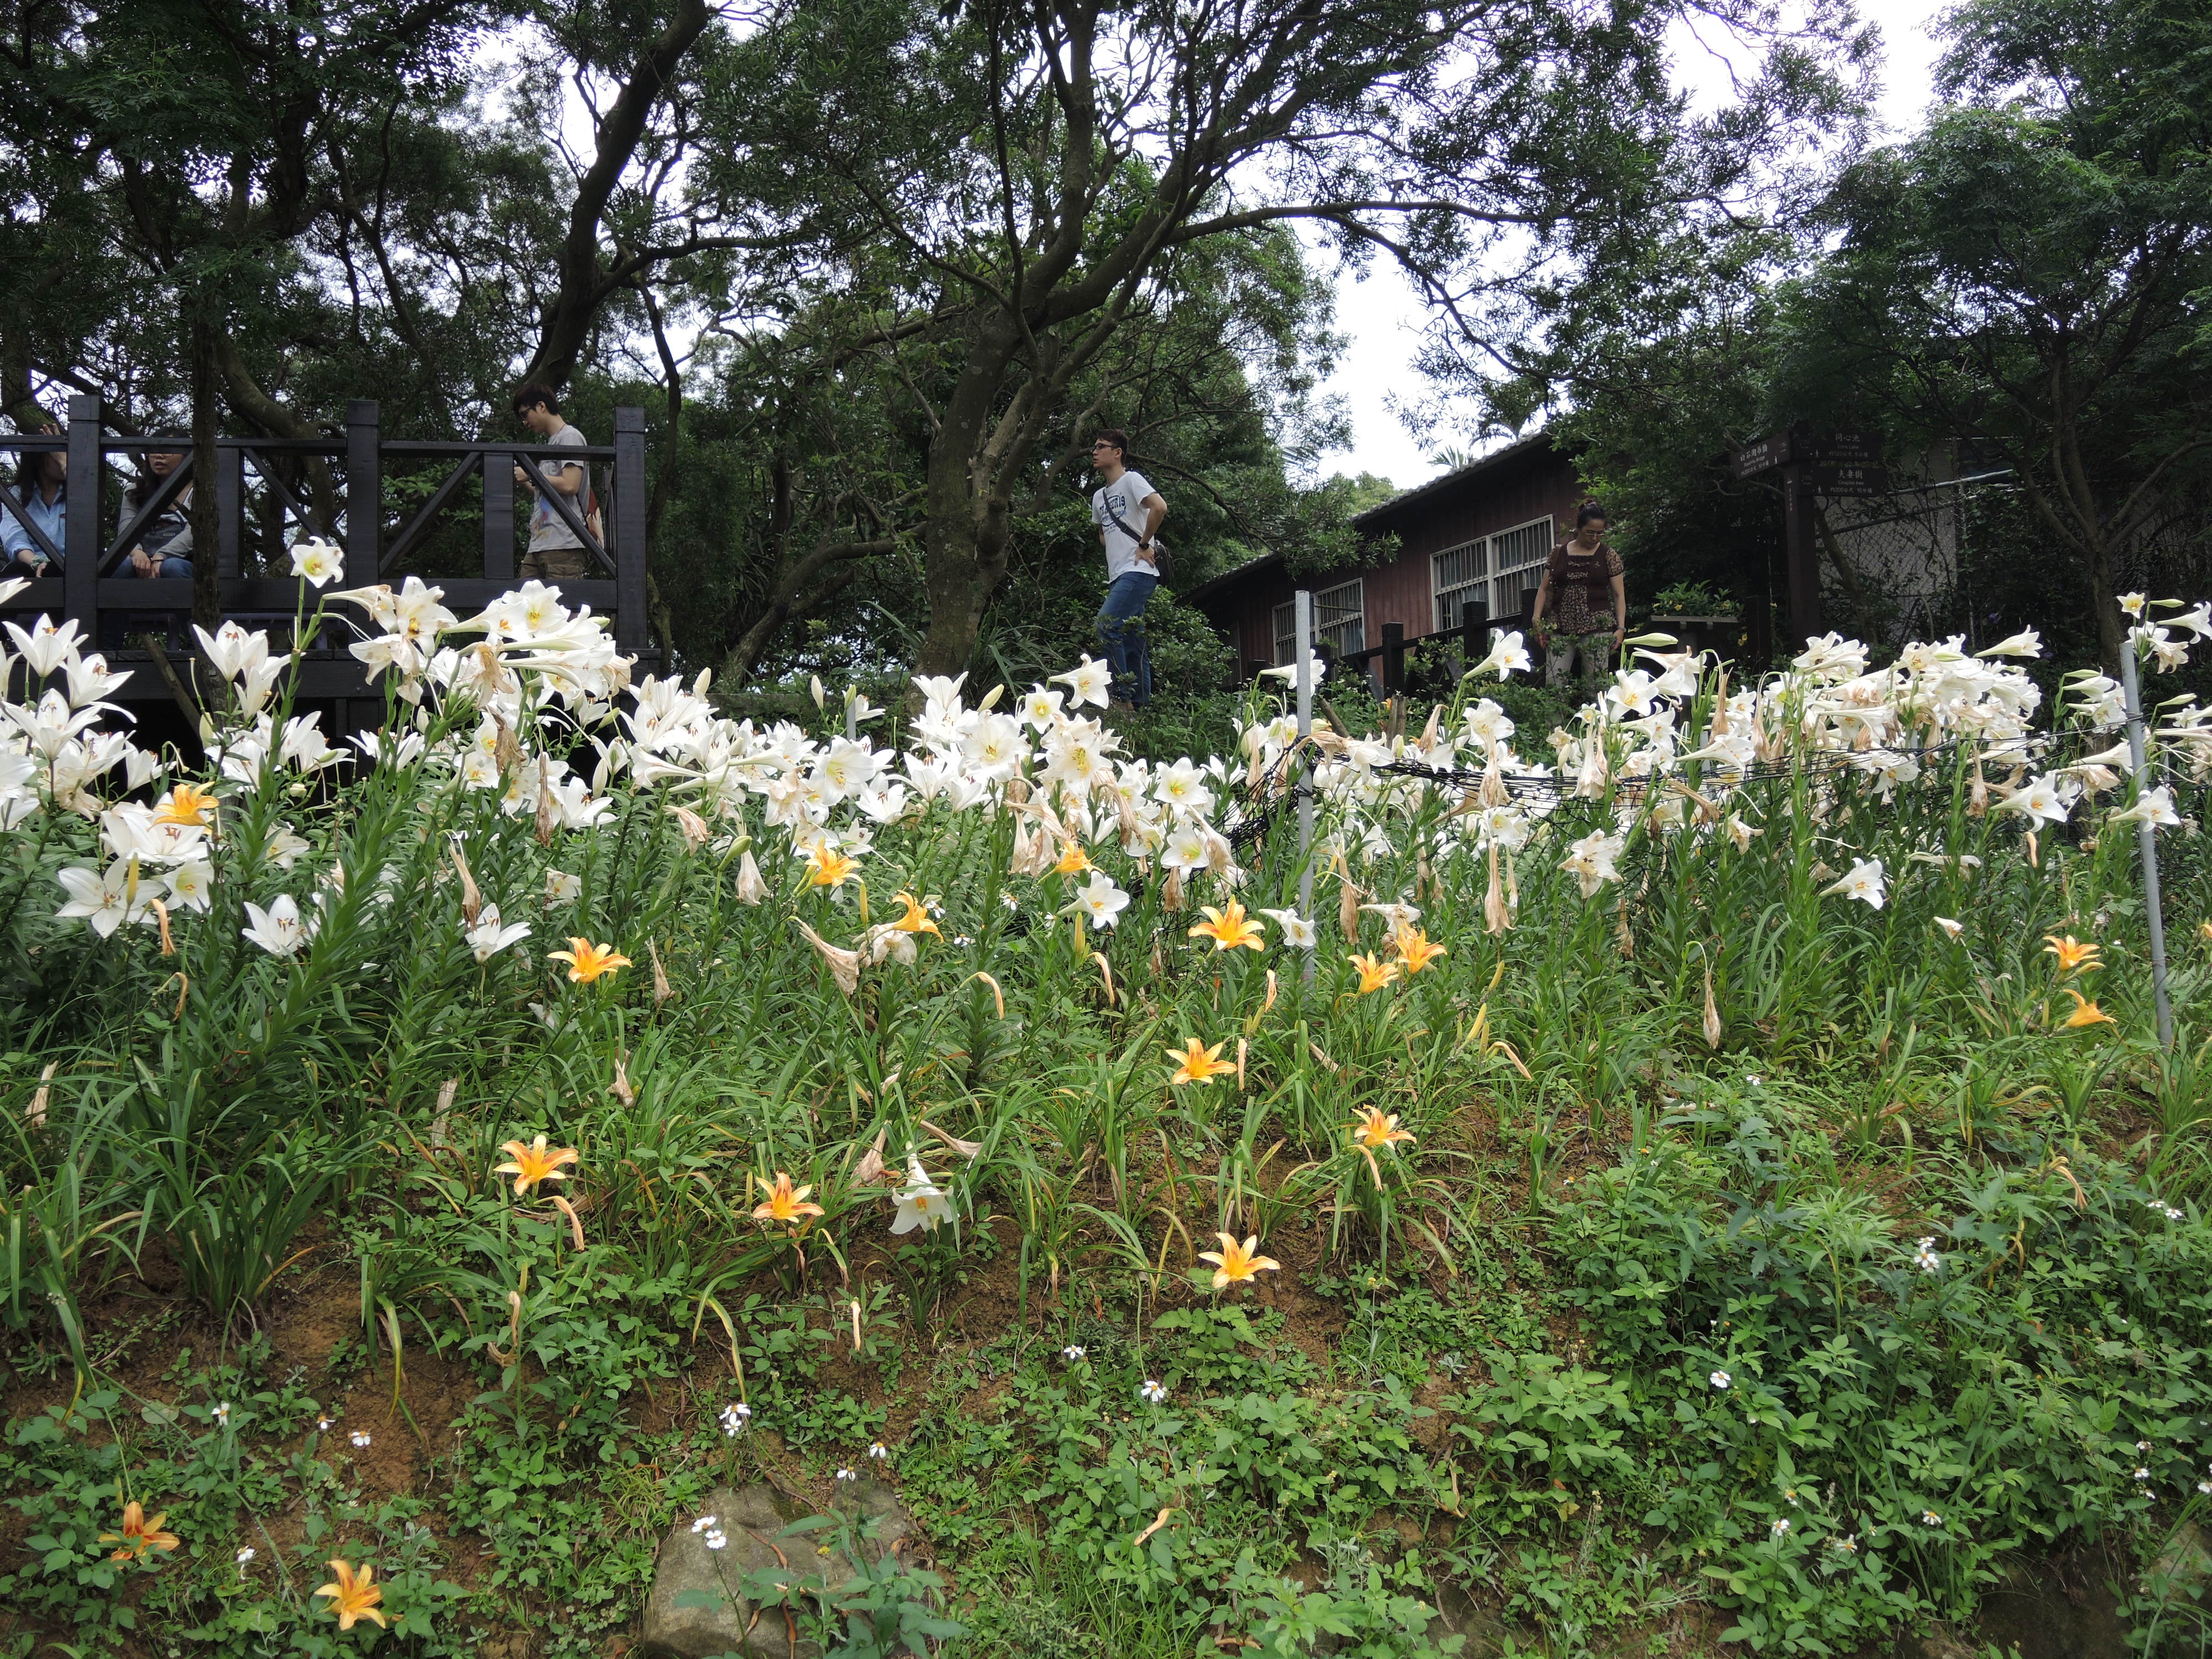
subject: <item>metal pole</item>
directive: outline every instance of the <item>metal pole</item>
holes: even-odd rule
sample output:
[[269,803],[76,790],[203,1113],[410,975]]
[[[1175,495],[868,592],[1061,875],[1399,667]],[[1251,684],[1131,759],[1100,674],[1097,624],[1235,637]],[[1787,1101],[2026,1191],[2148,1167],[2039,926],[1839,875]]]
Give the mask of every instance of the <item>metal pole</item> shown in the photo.
[[[2172,1024],[2168,990],[2160,880],[2154,826],[2146,820],[2138,824],[2138,838],[2150,948],[2159,1040],[2162,1049],[2172,1049]],[[2124,641],[2121,660],[2130,751],[2138,800],[2148,785],[2136,648],[2132,631]]]
[[[1311,767],[1307,743],[1312,731],[1312,649],[1314,626],[1313,595],[1310,590],[1299,589],[1294,598],[1294,637],[1297,725],[1301,747],[1299,763],[1295,772],[1301,864],[1299,915],[1312,922],[1313,871],[1311,862],[1313,832],[1313,804],[1310,783]],[[1309,951],[1304,973],[1309,981],[1315,974],[1314,955]]]

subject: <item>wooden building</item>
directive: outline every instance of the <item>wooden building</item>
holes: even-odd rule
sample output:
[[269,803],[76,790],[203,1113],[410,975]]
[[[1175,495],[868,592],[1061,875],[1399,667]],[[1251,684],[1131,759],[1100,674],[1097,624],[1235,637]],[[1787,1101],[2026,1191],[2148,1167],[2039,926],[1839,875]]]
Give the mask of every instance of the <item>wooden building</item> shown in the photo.
[[[1585,494],[1576,465],[1547,434],[1538,433],[1360,514],[1354,522],[1363,538],[1376,545],[1377,558],[1358,568],[1331,571],[1314,581],[1316,634],[1339,657],[1371,663],[1386,685],[1394,678],[1383,648],[1480,625],[1524,617],[1551,549],[1572,530],[1576,508]],[[1180,597],[1201,610],[1229,641],[1249,672],[1293,659],[1293,583],[1279,555],[1267,555],[1217,576]]]

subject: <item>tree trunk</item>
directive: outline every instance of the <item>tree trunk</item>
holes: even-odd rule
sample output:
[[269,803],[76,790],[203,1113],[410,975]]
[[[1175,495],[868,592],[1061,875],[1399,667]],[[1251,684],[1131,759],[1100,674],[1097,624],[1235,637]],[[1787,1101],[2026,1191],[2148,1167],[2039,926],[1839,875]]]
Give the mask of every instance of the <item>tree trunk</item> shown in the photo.
[[965,363],[930,444],[926,466],[923,536],[929,626],[915,666],[918,674],[956,676],[971,667],[984,607],[1005,572],[1011,531],[1009,491],[987,447],[997,398],[1015,350],[1012,323],[1002,318],[987,318],[970,327]]
[[2108,546],[2103,536],[2097,536],[2090,547],[2089,569],[2092,605],[2096,620],[2100,653],[2104,673],[2118,678],[2128,623],[2118,605]]

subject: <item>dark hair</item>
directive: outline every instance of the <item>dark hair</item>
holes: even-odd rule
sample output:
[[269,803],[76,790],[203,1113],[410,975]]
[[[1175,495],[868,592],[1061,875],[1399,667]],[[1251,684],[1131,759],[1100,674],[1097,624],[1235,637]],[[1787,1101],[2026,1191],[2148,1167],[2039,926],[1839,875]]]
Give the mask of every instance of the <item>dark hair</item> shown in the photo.
[[1116,428],[1106,428],[1099,430],[1095,436],[1094,443],[1106,443],[1120,450],[1126,456],[1129,447],[1127,434],[1125,430]]
[[513,411],[519,415],[541,404],[550,413],[557,415],[562,411],[559,395],[551,386],[542,381],[530,380],[524,383],[514,391],[511,400]]
[[1589,521],[1595,520],[1609,522],[1608,516],[1601,502],[1594,498],[1583,500],[1578,507],[1576,521],[1576,527],[1578,531]]

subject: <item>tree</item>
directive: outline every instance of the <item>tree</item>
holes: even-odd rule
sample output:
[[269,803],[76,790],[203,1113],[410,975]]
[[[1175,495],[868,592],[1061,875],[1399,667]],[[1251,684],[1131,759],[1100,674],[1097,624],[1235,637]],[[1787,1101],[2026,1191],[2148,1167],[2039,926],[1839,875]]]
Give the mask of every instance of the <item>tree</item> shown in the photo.
[[2208,342],[2203,295],[2212,282],[2212,168],[2204,161],[2212,22],[2200,9],[2125,0],[2118,5],[1979,0],[1954,16],[1945,84],[1979,99],[1942,112],[1918,139],[1867,157],[1838,183],[1832,216],[1841,245],[1788,297],[1789,376],[1809,398],[1845,396],[1935,440],[1972,440],[2002,462],[2086,590],[2106,663],[2117,665],[2124,629],[2115,588],[2212,444],[2212,414],[2196,369]]
[[[947,364],[951,385],[933,404],[921,518],[930,624],[917,664],[924,672],[957,672],[971,658],[985,606],[1005,574],[1017,520],[1074,465],[1099,410],[1073,391],[1138,312],[1165,264],[1210,240],[1297,219],[1324,224],[1346,252],[1396,257],[1445,291],[1514,237],[1549,238],[1595,204],[1655,201],[1648,135],[1682,126],[1664,71],[1663,32],[1679,8],[1663,0],[1593,12],[1491,0],[1322,8],[1298,1],[1195,9],[1157,0],[1110,10],[1083,0],[985,1],[957,10],[845,0],[808,9],[764,36],[712,107],[743,112],[743,140],[716,146],[747,167],[764,155],[794,162],[826,223],[860,228],[903,254],[912,307],[885,321],[881,338],[927,346]],[[1801,57],[1796,70],[1796,108],[1817,76]],[[1728,131],[1731,144],[1764,130],[1768,112]],[[1592,120],[1592,86],[1607,89],[1603,121]],[[1716,164],[1689,188],[1736,176]]]

